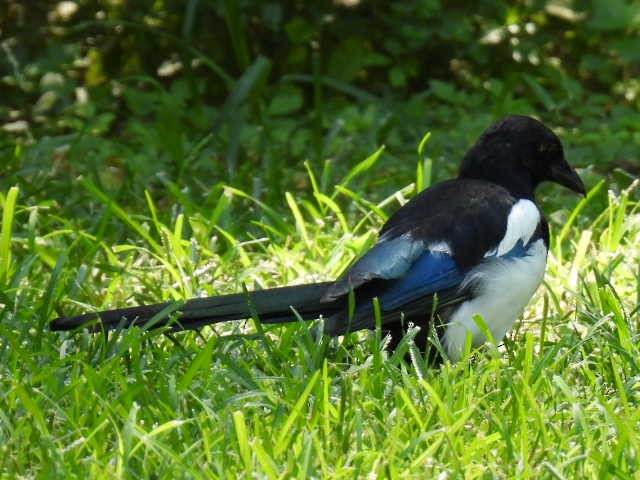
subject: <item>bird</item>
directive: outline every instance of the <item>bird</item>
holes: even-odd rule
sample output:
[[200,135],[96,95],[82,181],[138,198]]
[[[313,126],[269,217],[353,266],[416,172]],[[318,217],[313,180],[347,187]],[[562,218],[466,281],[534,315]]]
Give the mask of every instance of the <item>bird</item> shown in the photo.
[[135,326],[168,327],[171,331],[196,329],[212,323],[257,317],[261,323],[273,324],[323,318],[324,334],[338,336],[360,330],[375,329],[377,316],[381,328],[391,336],[390,349],[396,348],[410,324],[420,328],[413,341],[425,352],[436,336],[440,346],[438,356],[459,362],[469,340],[475,348],[487,341],[489,332],[494,339],[501,340],[520,316],[544,278],[550,237],[549,225],[534,197],[535,187],[544,182],[554,182],[586,197],[586,190],[582,179],[566,160],[561,141],[554,132],[532,116],[508,115],[489,126],[462,158],[457,177],[431,185],[393,213],[380,230],[377,242],[334,281],[288,286],[188,300],[180,303],[167,302],[58,318],[49,323],[53,331],[72,330],[84,327],[94,332]]

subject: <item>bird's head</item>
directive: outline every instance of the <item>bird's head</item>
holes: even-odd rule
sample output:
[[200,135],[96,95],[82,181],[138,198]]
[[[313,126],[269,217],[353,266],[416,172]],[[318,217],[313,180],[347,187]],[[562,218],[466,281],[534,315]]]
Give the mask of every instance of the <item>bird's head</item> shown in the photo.
[[502,185],[519,197],[533,197],[533,191],[541,182],[550,181],[564,186],[584,196],[586,191],[582,180],[573,168],[567,163],[560,140],[553,132],[537,120],[526,116],[510,115],[499,120],[486,130],[464,157],[460,170],[460,178],[478,178]]

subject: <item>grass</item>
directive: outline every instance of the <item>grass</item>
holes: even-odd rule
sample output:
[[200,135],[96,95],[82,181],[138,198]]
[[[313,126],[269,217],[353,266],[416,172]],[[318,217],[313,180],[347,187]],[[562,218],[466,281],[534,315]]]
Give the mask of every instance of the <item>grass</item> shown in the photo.
[[[176,191],[178,203],[169,215],[152,193],[146,192],[146,209],[133,212],[87,179],[80,186],[93,215],[74,220],[64,206],[47,200],[25,203],[17,188],[1,191],[0,270],[0,471],[5,478],[562,478],[636,478],[640,437],[640,380],[638,340],[640,215],[634,200],[635,184],[618,194],[606,193],[602,183],[571,210],[554,208],[554,237],[546,280],[518,326],[501,346],[489,345],[469,353],[460,363],[430,369],[408,340],[403,347],[413,351],[413,364],[385,351],[380,332],[359,333],[340,340],[315,339],[306,323],[264,327],[254,321],[228,323],[190,333],[173,335],[135,330],[102,335],[51,333],[46,322],[59,313],[205,295],[332,278],[375,240],[374,232],[394,209],[415,191],[411,185],[376,203],[350,189],[353,181],[372,179],[381,149],[336,181],[328,181],[332,174],[306,166],[311,195],[282,195],[280,205],[269,207],[246,192],[227,186],[216,191],[216,208],[208,210]],[[431,161],[419,161],[417,185],[426,186],[431,178]],[[228,219],[243,209],[252,220],[247,230]]]
[[[218,2],[219,23],[202,1],[192,0],[174,8],[158,1],[145,13],[112,4],[85,20],[58,25],[52,16],[23,43],[11,27],[1,47],[12,71],[1,79],[8,92],[0,139],[0,478],[533,478],[638,478],[640,380],[638,343],[640,214],[637,209],[638,96],[627,39],[632,24],[585,15],[585,23],[549,21],[539,8],[508,9],[509,23],[527,25],[527,34],[509,36],[488,65],[484,53],[471,63],[446,60],[445,81],[438,80],[438,59],[421,55],[424,30],[404,21],[404,7],[383,22],[401,26],[383,37],[386,45],[401,44],[402,54],[392,62],[358,70],[368,76],[349,80],[326,68],[343,43],[330,46],[332,15],[323,15],[322,32],[304,22],[309,9],[280,13],[276,5],[259,5],[261,15],[249,16],[232,1]],[[505,342],[468,353],[461,362],[430,369],[407,336],[399,351],[389,355],[380,332],[361,332],[339,340],[316,339],[307,323],[265,327],[255,321],[233,322],[180,335],[134,330],[102,335],[52,333],[46,325],[56,315],[334,278],[375,240],[375,233],[391,212],[433,180],[451,176],[462,153],[486,126],[503,114],[537,112],[559,132],[571,163],[578,163],[591,195],[580,203],[556,186],[541,188],[540,196],[553,232],[545,283]],[[364,33],[345,24],[348,40],[363,38],[362,49],[345,54],[346,71],[379,49],[367,23]],[[468,19],[452,15],[444,24],[446,45],[468,45]],[[287,45],[269,57],[257,34],[262,16]],[[159,77],[149,51],[180,60],[185,68],[173,77]],[[553,54],[538,67],[500,60],[531,49]],[[481,13],[473,22],[494,29],[494,18]],[[406,88],[393,85],[393,71],[408,75]],[[587,47],[596,36],[607,52]],[[58,100],[44,109],[41,100],[51,95]],[[431,6],[417,19],[434,19]],[[540,37],[530,36],[529,25],[537,25]],[[338,1],[341,21],[350,17]],[[41,42],[35,32],[54,33]]]

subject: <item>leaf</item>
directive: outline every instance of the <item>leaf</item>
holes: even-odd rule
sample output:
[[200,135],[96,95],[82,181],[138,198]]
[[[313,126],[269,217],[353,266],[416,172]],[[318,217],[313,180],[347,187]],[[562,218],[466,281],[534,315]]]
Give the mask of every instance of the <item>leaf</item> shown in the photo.
[[361,174],[365,172],[375,165],[380,156],[385,149],[385,146],[383,145],[375,152],[364,160],[359,163],[349,171],[347,175],[343,179],[339,185],[344,187],[348,185],[352,180]]
[[257,93],[269,74],[272,64],[270,60],[260,55],[245,71],[235,85],[233,89],[227,98],[214,128],[217,129],[220,123],[229,118],[233,118],[233,116],[248,99],[253,94]]
[[211,364],[212,352],[217,339],[213,336],[200,351],[187,370],[181,379],[178,385],[178,390],[182,391],[188,389],[191,385],[196,375],[201,372],[206,375],[206,370]]
[[276,92],[271,101],[268,110],[270,115],[284,115],[292,113],[300,109],[303,104],[303,96],[301,91],[299,88],[292,86],[287,86],[280,89]]
[[14,218],[16,202],[19,191],[18,187],[10,187],[9,193],[5,197],[0,194],[0,198],[2,201],[2,224],[0,228],[0,285],[2,285],[7,277],[11,264],[11,249],[12,229]]

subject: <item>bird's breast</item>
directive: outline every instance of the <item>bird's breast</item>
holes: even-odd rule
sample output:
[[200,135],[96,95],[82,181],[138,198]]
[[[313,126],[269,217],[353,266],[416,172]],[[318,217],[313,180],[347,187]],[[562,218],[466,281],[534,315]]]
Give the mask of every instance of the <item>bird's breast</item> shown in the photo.
[[475,317],[479,315],[484,321],[495,340],[501,340],[522,312],[542,281],[546,265],[547,249],[542,239],[536,239],[527,245],[524,256],[495,257],[487,258],[482,264],[470,271],[463,287],[473,289],[473,298],[463,303],[453,311],[447,322],[443,339],[443,344],[451,360],[457,361],[463,353],[467,335],[471,335],[473,346],[478,346],[487,341]]

